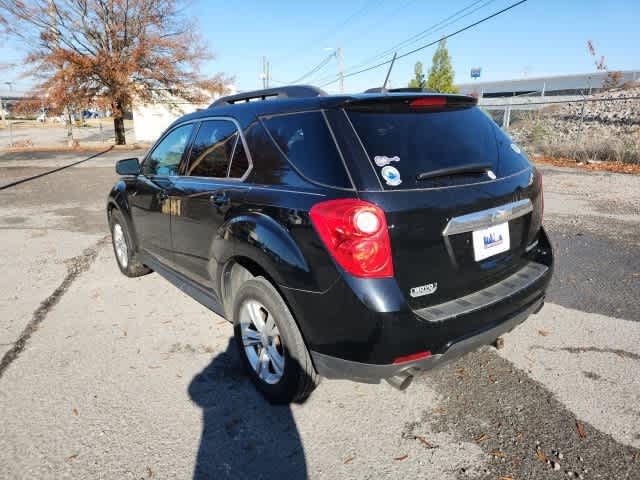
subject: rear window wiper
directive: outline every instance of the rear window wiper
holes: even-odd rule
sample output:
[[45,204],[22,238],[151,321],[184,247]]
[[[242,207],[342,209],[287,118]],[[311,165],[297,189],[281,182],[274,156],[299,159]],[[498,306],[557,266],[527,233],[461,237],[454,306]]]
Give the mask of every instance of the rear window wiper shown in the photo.
[[476,163],[474,164],[470,164],[445,168],[426,172],[420,173],[415,177],[419,181],[443,177],[447,177],[459,175],[476,174],[484,174],[491,169],[491,164],[486,164]]

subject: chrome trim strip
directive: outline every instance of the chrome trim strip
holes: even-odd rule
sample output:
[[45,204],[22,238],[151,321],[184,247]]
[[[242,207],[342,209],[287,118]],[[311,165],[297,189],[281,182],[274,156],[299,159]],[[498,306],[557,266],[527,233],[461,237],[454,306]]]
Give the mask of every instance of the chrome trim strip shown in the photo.
[[[228,121],[234,124],[245,149],[249,165],[242,177],[238,178],[228,178],[228,174],[231,166],[232,161],[227,172],[227,177],[201,177],[222,180],[228,180],[242,182],[247,178],[253,169],[253,160],[250,152],[240,124],[235,118],[228,116],[217,116],[214,115],[195,118],[176,124],[164,131],[159,138],[147,152],[140,163],[141,170],[144,163],[164,138],[170,134],[174,130],[188,124],[199,123],[197,126],[196,136],[203,122],[213,120],[217,120]],[[188,146],[188,154],[187,158],[181,158],[179,166],[184,163],[187,167],[190,160],[190,155],[192,146],[196,139],[195,136]],[[146,178],[157,177],[155,178],[173,177],[184,177],[189,178],[189,176],[179,175],[163,175],[161,176],[153,175]],[[234,149],[234,154],[237,144],[237,140]]]
[[533,206],[530,199],[524,199],[498,207],[459,216],[451,218],[442,232],[443,237],[472,231],[503,223],[520,217],[532,212]]

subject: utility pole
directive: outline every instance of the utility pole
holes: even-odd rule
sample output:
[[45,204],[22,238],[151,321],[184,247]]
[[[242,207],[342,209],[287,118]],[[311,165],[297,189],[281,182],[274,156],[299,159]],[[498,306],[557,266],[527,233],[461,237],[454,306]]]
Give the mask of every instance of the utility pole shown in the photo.
[[336,51],[336,59],[338,64],[339,82],[339,89],[340,93],[344,93],[344,68],[343,63],[342,48],[337,46]]
[[265,89],[266,87],[266,58],[264,55],[262,58],[262,69],[261,73],[262,83],[262,88]]
[[5,113],[4,108],[2,97],[0,95],[0,113],[1,119],[3,123],[8,126],[8,123],[5,117]]
[[[0,110],[2,110],[2,117],[9,129],[9,146],[13,148],[13,139],[12,126],[11,121],[10,123],[8,119],[5,119],[4,110],[4,109],[1,98],[0,99]],[[11,96],[13,82],[9,81],[10,82],[3,82],[9,86],[9,90],[10,94],[9,96]]]
[[270,88],[270,63],[268,60],[266,63],[266,88]]

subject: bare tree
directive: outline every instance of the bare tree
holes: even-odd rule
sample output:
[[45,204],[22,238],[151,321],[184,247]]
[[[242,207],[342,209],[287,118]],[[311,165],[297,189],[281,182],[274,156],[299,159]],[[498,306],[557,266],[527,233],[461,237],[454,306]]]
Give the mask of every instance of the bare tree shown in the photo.
[[603,82],[603,88],[608,89],[617,87],[620,83],[623,76],[622,72],[618,71],[609,71],[606,61],[605,55],[598,56],[594,45],[592,41],[588,39],[587,44],[587,49],[589,53],[594,59],[594,64],[597,70],[600,71],[607,72],[607,76]]
[[60,110],[90,105],[99,105],[110,109],[113,115],[116,144],[126,143],[123,116],[135,99],[143,102],[169,98],[179,98],[191,102],[202,102],[213,92],[223,93],[230,79],[221,74],[205,79],[198,69],[202,62],[212,57],[199,36],[196,25],[182,14],[180,0],[0,0],[0,33],[21,40],[29,49],[25,61],[29,73],[40,80],[33,93],[33,97],[46,98],[49,104]]

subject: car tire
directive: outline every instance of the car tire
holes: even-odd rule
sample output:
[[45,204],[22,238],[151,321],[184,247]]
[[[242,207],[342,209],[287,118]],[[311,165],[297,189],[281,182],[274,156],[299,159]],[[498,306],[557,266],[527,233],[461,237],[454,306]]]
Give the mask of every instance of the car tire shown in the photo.
[[131,234],[120,212],[114,209],[109,216],[109,221],[113,248],[117,263],[122,273],[129,277],[136,277],[148,274],[152,271],[140,261],[140,255],[135,249]]
[[[269,402],[276,404],[285,404],[304,401],[319,383],[319,378],[299,329],[289,309],[277,290],[264,277],[256,277],[243,283],[235,293],[233,303],[233,313],[234,335],[243,362],[253,383]],[[264,325],[260,330],[260,319]]]

